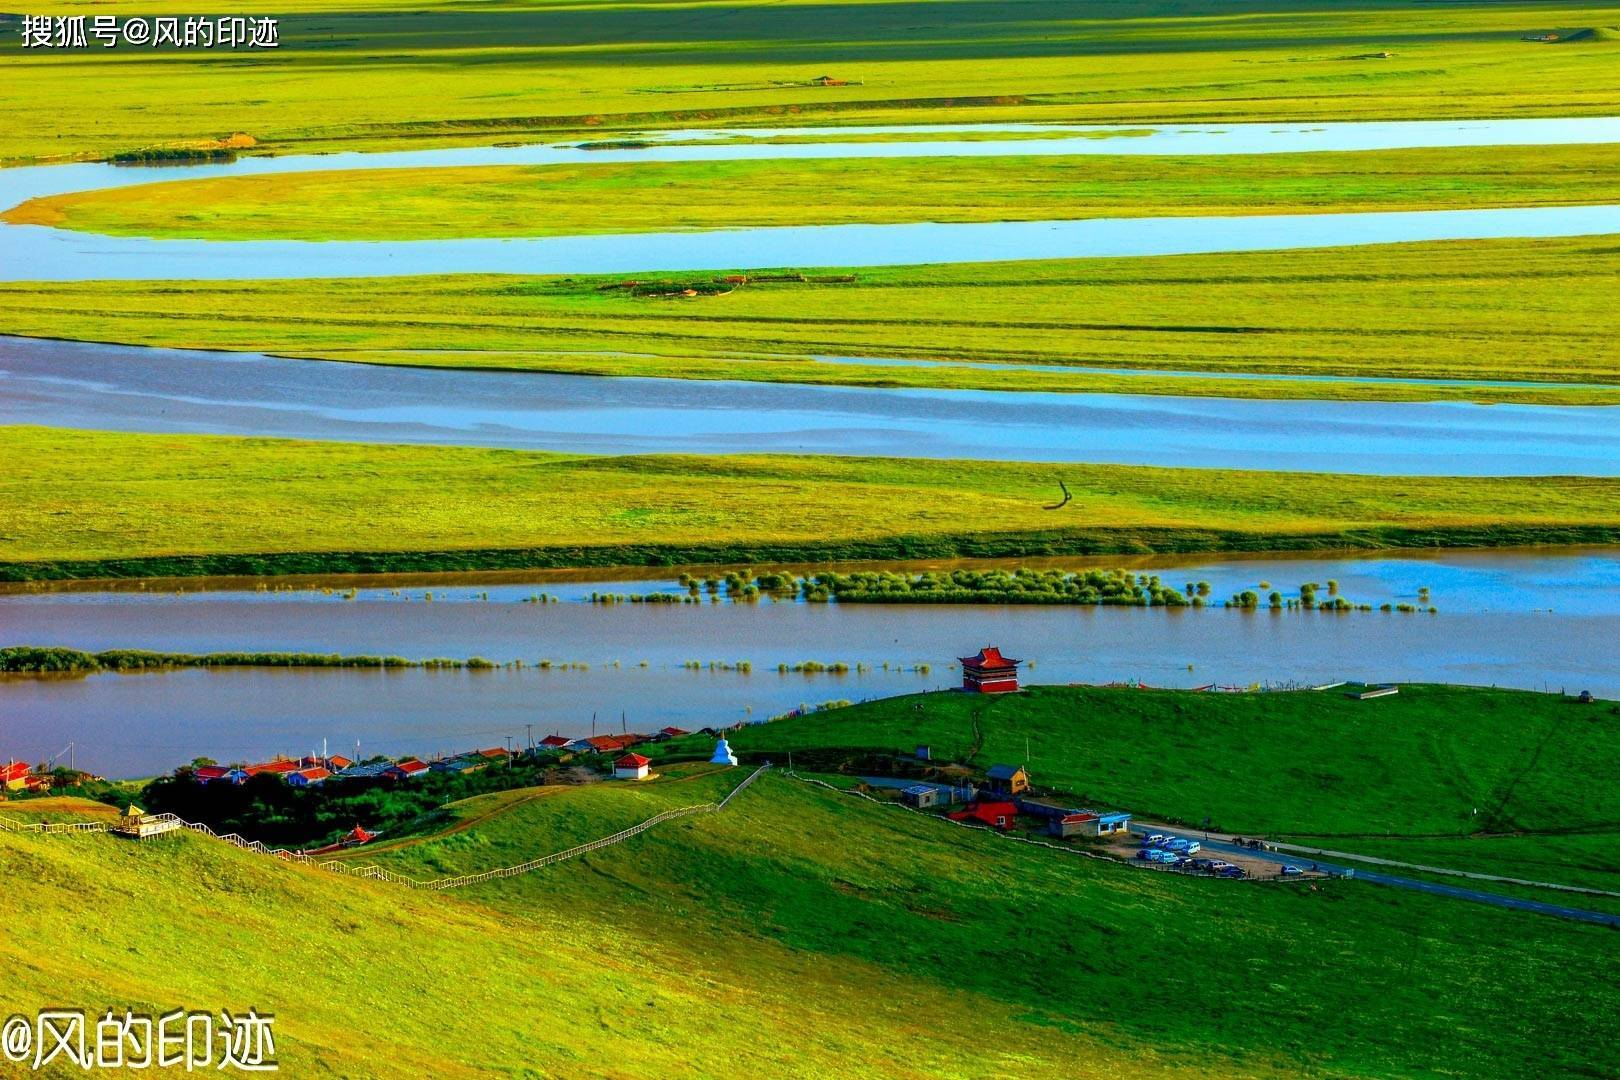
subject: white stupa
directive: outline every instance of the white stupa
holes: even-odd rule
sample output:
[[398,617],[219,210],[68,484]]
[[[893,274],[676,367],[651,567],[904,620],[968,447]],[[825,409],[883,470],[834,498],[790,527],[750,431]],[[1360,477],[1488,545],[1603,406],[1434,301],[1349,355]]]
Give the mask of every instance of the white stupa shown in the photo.
[[709,763],[733,766],[738,764],[737,758],[731,751],[725,738],[721,737],[718,741],[714,752]]

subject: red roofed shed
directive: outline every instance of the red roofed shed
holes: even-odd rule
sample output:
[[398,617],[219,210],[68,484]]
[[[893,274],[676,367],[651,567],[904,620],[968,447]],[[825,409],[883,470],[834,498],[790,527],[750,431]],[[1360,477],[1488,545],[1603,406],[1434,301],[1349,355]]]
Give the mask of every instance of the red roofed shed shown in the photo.
[[954,812],[947,815],[953,821],[974,821],[1004,831],[1011,829],[1013,820],[1018,814],[1017,806],[1011,802],[975,802],[963,811]]

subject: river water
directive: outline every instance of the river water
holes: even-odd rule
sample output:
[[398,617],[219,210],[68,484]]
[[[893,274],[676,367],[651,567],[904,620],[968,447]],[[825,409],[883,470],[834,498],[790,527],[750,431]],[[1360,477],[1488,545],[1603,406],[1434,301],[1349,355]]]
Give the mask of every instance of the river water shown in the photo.
[[[554,731],[572,735],[618,729],[692,728],[761,719],[807,704],[944,688],[956,682],[951,660],[990,642],[1034,662],[1030,682],[1144,681],[1162,687],[1358,679],[1492,684],[1620,696],[1614,645],[1620,638],[1620,552],[1596,551],[1409,554],[1363,558],[1179,558],[1047,560],[1043,565],[1128,567],[1176,582],[1208,580],[1217,599],[1265,582],[1288,594],[1302,582],[1338,580],[1342,594],[1358,603],[1415,602],[1420,586],[1430,587],[1439,615],[999,606],[818,605],[792,602],[601,606],[584,601],[590,592],[643,592],[673,587],[669,571],[637,581],[575,571],[319,580],[290,591],[262,591],[244,582],[163,583],[14,589],[0,595],[0,642],[204,652],[242,649],[521,659],[530,667],[492,671],[220,670],[65,678],[0,677],[0,746],[30,759],[75,742],[78,763],[115,775],[150,774],[199,754],[230,760],[308,751],[325,739],[335,748],[432,754]],[[778,673],[775,666],[811,660],[851,665],[846,675]],[[751,663],[751,673],[707,669],[709,661]],[[524,603],[538,591],[559,597],[559,604]]]
[[[796,266],[891,265],[1274,250],[1419,241],[1595,235],[1620,232],[1620,206],[1585,206],[1228,217],[1103,219],[1066,221],[803,226],[624,235],[363,242],[215,241],[99,236],[38,226],[0,225],[0,280],[172,279],[176,280],[277,279],[455,273],[616,273]],[[203,177],[355,169],[628,161],[981,156],[1020,154],[1175,154],[1317,152],[1433,146],[1620,142],[1620,119],[1592,118],[1299,125],[1175,125],[1132,136],[1141,129],[1077,127],[1066,137],[1051,125],[998,130],[1049,137],[1004,139],[969,138],[995,129],[982,125],[937,128],[941,138],[918,141],[774,143],[740,141],[723,132],[653,132],[646,147],[595,150],[552,145],[247,158],[219,165],[150,168],[87,164],[0,169],[0,208],[37,196]],[[751,135],[802,135],[815,129],[760,130]],[[848,134],[899,133],[917,129],[863,128]],[[706,136],[721,140],[708,146],[679,141]]]
[[609,453],[650,452],[712,453],[781,452],[1350,472],[1391,475],[1620,475],[1620,428],[1614,407],[1482,406],[1464,402],[1364,402],[862,388],[471,371],[288,360],[252,355],[0,338],[0,422],[109,430],[278,436],[364,442],[453,444]]

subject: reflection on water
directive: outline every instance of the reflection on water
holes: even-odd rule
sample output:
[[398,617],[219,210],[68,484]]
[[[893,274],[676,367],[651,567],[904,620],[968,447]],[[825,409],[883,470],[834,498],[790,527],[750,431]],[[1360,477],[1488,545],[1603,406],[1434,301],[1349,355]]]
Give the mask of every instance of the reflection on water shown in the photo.
[[444,370],[272,359],[256,355],[0,338],[0,422],[143,432],[221,433],[371,442],[452,444],[609,453],[658,452],[707,453],[774,452],[1132,464],[1411,475],[1620,475],[1620,407],[1476,405],[1463,402],[1304,401],[987,391],[890,389]]
[[[65,680],[0,679],[0,752],[31,758],[76,740],[79,760],[116,775],[148,774],[200,754],[228,760],[361,742],[367,752],[439,752],[534,733],[589,734],[594,713],[600,730],[651,729],[671,723],[690,728],[756,719],[831,699],[860,699],[952,685],[951,659],[991,642],[1034,661],[1033,682],[1140,680],[1165,687],[1360,678],[1493,684],[1620,696],[1613,644],[1620,639],[1620,554],[1593,550],[1564,556],[1521,552],[1359,559],[1234,559],[1084,560],[1150,569],[1172,582],[1209,580],[1217,597],[1267,581],[1283,590],[1333,577],[1351,600],[1413,599],[1420,585],[1432,589],[1439,616],[1028,607],[847,606],[798,604],[603,607],[586,603],[526,604],[519,600],[537,590],[561,596],[650,589],[647,581],[591,582],[551,575],[482,575],[367,583],[352,602],[325,593],[16,591],[0,598],[5,642],[196,651],[234,649],[365,652],[584,662],[587,670],[417,671],[196,671]],[[842,676],[778,674],[774,667],[811,659],[871,666]],[[684,670],[688,661],[751,661],[752,674]],[[927,675],[897,669],[930,664]]]

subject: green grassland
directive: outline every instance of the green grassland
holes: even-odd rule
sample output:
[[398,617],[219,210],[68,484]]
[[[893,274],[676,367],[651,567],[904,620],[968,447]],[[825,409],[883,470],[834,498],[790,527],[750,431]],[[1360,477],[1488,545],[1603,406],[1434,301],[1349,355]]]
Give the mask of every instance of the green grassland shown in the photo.
[[0,215],[6,221],[122,235],[216,239],[413,239],[560,235],[770,226],[931,221],[954,222],[1188,215],[1204,216],[1620,203],[1620,157],[1613,146],[1540,146],[1200,157],[943,157],[879,160],[666,162],[339,171],[175,181],[35,199]]
[[[1620,480],[1595,478],[1420,478],[812,456],[593,456],[448,447],[422,447],[0,427],[0,504],[6,507],[0,564],[11,578],[287,573],[693,563],[787,563],[828,560],[1176,551],[1613,542],[1620,533]],[[1074,496],[1061,510],[1048,511],[1061,477]]]
[[[1029,119],[1117,121],[1613,114],[1620,94],[1611,78],[1620,8],[1611,3],[1472,2],[1442,5],[1376,0],[1348,7],[1333,0],[1119,0],[1077,8],[1060,0],[746,2],[570,3],[546,0],[458,4],[430,1],[404,12],[389,3],[295,0],[279,8],[281,47],[273,51],[22,50],[15,45],[19,19],[8,16],[0,111],[26,120],[0,132],[0,161],[97,156],[148,146],[200,143],[242,131],[272,150],[383,147],[664,125]],[[50,0],[29,11],[47,14],[196,14],[177,0],[108,3]],[[1523,41],[1525,35],[1561,30],[1598,31],[1557,45]],[[823,74],[852,82],[844,86],[808,85]],[[210,14],[263,14],[233,3]]]
[[[1312,846],[1522,878],[1620,891],[1620,867],[1611,853],[1620,836],[1620,792],[1593,779],[1620,770],[1620,706],[1519,691],[1406,684],[1396,697],[1357,702],[1335,692],[1232,695],[1085,687],[1035,687],[1017,696],[993,697],[948,693],[892,698],[741,729],[731,742],[740,753],[780,756],[791,750],[826,757],[828,748],[904,752],[929,743],[940,760],[969,762],[982,770],[995,762],[1025,762],[1038,783],[1073,794],[1082,802],[1127,809],[1140,816],[1198,825],[1208,816],[1216,830],[1294,839]],[[656,753],[678,754],[693,744],[678,742],[662,745]]]
[[[186,835],[135,845],[104,836],[44,838],[0,834],[9,900],[28,913],[0,941],[0,1006],[9,1012],[56,1004],[252,1003],[275,1013],[284,1070],[299,1075],[474,1075],[677,1076],[1211,1076],[1550,1077],[1603,1075],[1615,1067],[1614,934],[1599,928],[1345,882],[1300,887],[1185,879],[1052,852],[880,807],[768,774],[724,812],[671,821],[627,842],[529,875],[434,895],[292,867]],[[632,795],[609,783],[504,804],[451,845],[430,841],[384,853],[379,862],[425,877],[444,860],[485,870],[619,827],[625,811],[610,799],[683,800],[653,784]],[[1547,1040],[1544,1026],[1555,1021],[1584,1037]]]
[[[1620,240],[1601,238],[1415,244],[1287,252],[861,269],[850,282],[824,271],[795,280],[757,280],[724,295],[640,296],[617,278],[467,276],[286,282],[117,282],[0,284],[0,333],[141,344],[270,352],[289,356],[443,367],[894,386],[1191,394],[1215,396],[1470,400],[1582,404],[1620,403],[1620,313],[1608,297],[1620,292]],[[960,363],[1086,365],[1128,372],[981,370]],[[1389,377],[1529,381],[1530,387],[1356,381]],[[958,361],[938,368],[862,365],[863,356]],[[689,281],[711,289],[712,275],[644,275],[656,289]],[[1241,377],[1248,374],[1327,376],[1320,381]],[[825,364],[820,356],[858,359]]]
[[[1150,1052],[1121,1048],[1106,1038],[1019,1023],[1019,1012],[984,992],[900,977],[852,956],[835,963],[788,948],[744,926],[723,934],[675,933],[669,924],[604,921],[581,903],[538,903],[519,912],[286,865],[189,834],[136,846],[107,836],[33,837],[0,833],[0,868],[5,869],[6,933],[0,936],[0,1007],[8,1014],[71,1002],[91,1009],[256,1008],[275,1014],[277,1053],[283,1075],[366,1078],[531,1076],[700,1077],[742,1073],[779,1076],[966,1077],[999,1070],[1060,1079],[1079,1061],[1103,1076],[1171,1075]],[[580,864],[588,874],[635,854],[628,845]],[[1017,1048],[999,1049],[996,1035],[1014,1024],[1029,1031]],[[580,899],[611,888],[575,879]]]

